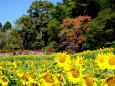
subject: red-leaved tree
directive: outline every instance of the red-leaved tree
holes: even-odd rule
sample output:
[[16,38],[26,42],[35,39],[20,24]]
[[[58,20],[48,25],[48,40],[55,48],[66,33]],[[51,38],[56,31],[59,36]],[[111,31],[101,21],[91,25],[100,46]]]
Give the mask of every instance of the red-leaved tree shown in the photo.
[[90,16],[79,16],[75,18],[68,18],[64,19],[63,24],[61,24],[61,28],[62,28],[59,34],[59,35],[61,39],[60,43],[61,41],[61,47],[64,47],[64,50],[69,51],[79,51],[80,49],[80,47],[83,42],[83,37],[85,36],[85,32],[87,28],[89,23],[92,19]]

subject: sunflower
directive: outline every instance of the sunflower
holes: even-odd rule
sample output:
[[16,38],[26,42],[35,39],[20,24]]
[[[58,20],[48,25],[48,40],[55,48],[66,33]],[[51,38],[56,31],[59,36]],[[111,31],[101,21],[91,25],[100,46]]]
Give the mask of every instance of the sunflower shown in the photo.
[[109,77],[104,80],[104,85],[102,86],[115,86],[115,75]]
[[9,71],[12,72],[14,71],[14,68],[9,68]]
[[84,75],[86,76],[82,78],[84,78],[84,82],[83,83],[82,82],[83,86],[97,86],[96,82],[97,80],[93,77],[89,75]]
[[80,67],[84,70],[86,69],[84,64],[85,62],[85,61],[84,57],[80,56],[78,56],[75,60],[75,64]]
[[32,79],[36,79],[36,74],[33,72],[27,72],[27,76],[31,77]]
[[24,74],[22,69],[18,69],[16,72],[19,77],[23,76]]
[[41,86],[41,84],[37,81],[32,81],[27,85],[30,86]]
[[18,63],[16,61],[11,64],[14,66],[15,69],[18,65]]
[[115,69],[115,55],[112,53],[108,53],[107,56],[107,66],[106,64],[107,68],[108,69]]
[[2,64],[1,66],[0,64],[0,70],[4,69],[3,68]]
[[53,77],[51,74],[47,74],[43,76],[44,80],[48,83],[53,83],[54,82]]
[[105,54],[98,54],[95,61],[96,61],[97,64],[100,69],[106,69],[107,67],[107,55]]
[[61,86],[59,85],[64,86],[66,83],[66,81],[62,74],[55,74],[54,79],[56,84],[58,84],[58,86]]
[[56,56],[55,61],[57,62],[57,66],[60,67],[66,67],[70,62],[70,56],[65,53],[58,53]]
[[66,74],[68,81],[69,82],[70,82],[74,84],[80,83],[82,80],[82,71],[79,69],[75,67],[71,67],[69,71],[67,71],[67,76]]
[[54,75],[50,73],[41,73],[43,74],[39,75],[41,78],[39,81],[41,82],[43,86],[55,86],[56,84],[54,79]]
[[42,85],[40,86],[58,86],[54,83],[47,83],[46,81],[42,80],[40,81],[42,81]]
[[1,71],[0,69],[0,75],[4,74],[3,73],[2,69]]
[[0,66],[0,75],[4,74],[3,73],[3,66]]
[[6,76],[1,76],[0,79],[0,84],[3,86],[8,86],[9,80]]
[[29,83],[29,77],[27,75],[23,75],[22,77],[21,75],[21,80],[19,81],[21,81],[23,85],[28,85]]

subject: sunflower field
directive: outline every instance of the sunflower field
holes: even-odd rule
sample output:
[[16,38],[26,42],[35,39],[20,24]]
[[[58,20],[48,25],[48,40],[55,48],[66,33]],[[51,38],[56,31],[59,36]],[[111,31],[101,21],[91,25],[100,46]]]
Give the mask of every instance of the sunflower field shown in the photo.
[[115,59],[114,48],[107,48],[103,49],[100,49],[92,51],[85,51],[80,53],[70,54],[66,53],[68,52],[63,52],[50,54],[44,55],[24,55],[10,56],[0,57],[0,86],[115,86]]

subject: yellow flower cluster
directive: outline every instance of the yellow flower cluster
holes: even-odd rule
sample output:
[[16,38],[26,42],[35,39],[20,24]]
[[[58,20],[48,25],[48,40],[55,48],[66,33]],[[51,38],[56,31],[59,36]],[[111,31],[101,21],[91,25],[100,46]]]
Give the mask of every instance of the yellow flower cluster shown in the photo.
[[80,53],[72,54],[68,54],[65,52],[61,53],[56,53],[48,55],[24,55],[12,56],[8,56],[1,58],[0,59],[0,86],[115,86],[115,55],[113,51],[113,48],[107,48],[105,49],[101,49],[93,51],[85,51]]

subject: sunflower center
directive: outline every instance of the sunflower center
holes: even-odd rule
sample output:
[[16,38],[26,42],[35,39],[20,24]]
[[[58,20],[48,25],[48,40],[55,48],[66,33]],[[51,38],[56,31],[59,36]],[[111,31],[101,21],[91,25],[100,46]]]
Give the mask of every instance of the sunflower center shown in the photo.
[[6,82],[9,81],[5,78],[1,78],[3,82]]
[[45,75],[44,78],[47,83],[52,83],[53,81],[52,76],[50,75]]
[[22,78],[22,80],[28,81],[28,78],[25,76],[20,77]]
[[115,65],[115,58],[114,57],[110,57],[109,60],[108,64],[109,63],[111,65]]
[[30,72],[29,74],[31,77],[31,78],[35,79],[36,78],[36,74],[35,76],[34,72]]
[[94,82],[95,81],[91,78],[93,77],[85,77],[85,81],[87,85],[88,86],[93,86]]
[[31,86],[40,86],[35,83],[31,83]]
[[99,62],[102,63],[104,62],[104,59],[103,58],[99,58]]
[[80,59],[79,62],[79,64],[83,64],[84,63],[84,59]]
[[61,56],[59,59],[60,62],[63,63],[65,62],[66,56]]
[[108,86],[115,86],[115,77],[110,77],[112,78],[109,78],[106,82]]
[[78,70],[74,69],[72,69],[71,72],[73,77],[76,78],[80,76],[78,75],[80,75]]
[[22,70],[18,70],[17,72],[18,74],[22,74],[24,72]]
[[63,78],[60,76],[59,75],[58,80],[61,82],[63,82]]
[[13,71],[13,68],[8,69],[11,71]]

